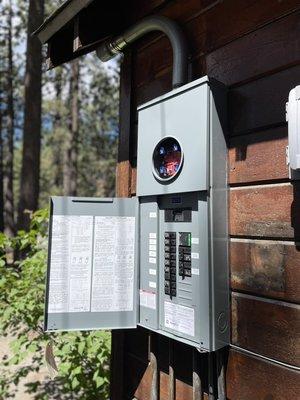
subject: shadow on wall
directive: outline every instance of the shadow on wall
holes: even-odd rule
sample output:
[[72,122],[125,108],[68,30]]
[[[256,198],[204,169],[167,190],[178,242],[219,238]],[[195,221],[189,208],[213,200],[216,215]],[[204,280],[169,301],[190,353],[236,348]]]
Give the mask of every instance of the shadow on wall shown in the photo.
[[295,245],[298,251],[300,251],[300,180],[292,182],[293,188],[293,200],[291,206],[291,224],[294,230]]

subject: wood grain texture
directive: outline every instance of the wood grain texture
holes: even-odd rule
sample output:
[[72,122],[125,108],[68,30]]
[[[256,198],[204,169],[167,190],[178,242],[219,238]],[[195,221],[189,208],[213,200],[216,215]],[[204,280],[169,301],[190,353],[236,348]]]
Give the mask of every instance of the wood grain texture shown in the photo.
[[298,303],[300,304],[300,247],[294,243],[264,240],[258,240],[238,241],[232,240],[230,243],[230,261],[231,289],[251,293]]
[[271,72],[300,62],[300,13],[296,12],[280,20],[267,25],[211,52],[206,57],[207,74],[212,77],[221,81],[227,85],[233,85]]
[[285,124],[285,105],[288,99],[289,91],[299,83],[300,69],[300,65],[298,65],[287,69],[232,89],[229,93],[229,117],[231,133],[236,135],[267,127]]
[[231,235],[239,236],[288,238],[297,240],[300,236],[300,210],[299,206],[300,202],[300,184],[293,184],[288,184],[256,186],[230,190],[230,213],[229,230]]
[[118,162],[116,172],[116,193],[118,197],[130,197],[131,193],[131,166],[129,161],[120,161],[122,162]]
[[286,163],[287,127],[280,127],[261,132],[231,138],[230,141],[228,154],[229,174],[229,184],[235,184],[276,180],[287,180],[289,176],[288,167]]
[[[297,36],[298,22],[297,18],[288,19],[282,24],[277,23],[271,24],[273,29],[267,28],[255,29],[263,26],[279,16],[293,11],[300,7],[298,3],[292,1],[279,4],[277,1],[271,0],[263,2],[235,1],[230,0],[225,2],[217,1],[206,4],[192,0],[183,2],[179,0],[170,3],[161,10],[161,14],[167,16],[180,23],[187,37],[195,71],[199,71],[199,57],[204,56],[206,60],[206,70],[209,75],[217,78],[226,84],[231,84],[239,81],[294,62],[300,58],[296,50],[300,44]],[[147,83],[159,76],[172,64],[172,50],[167,38],[162,35],[156,34],[145,38],[136,44],[137,54],[137,67],[135,75],[137,87]],[[260,57],[260,51],[263,56],[261,62],[255,63],[258,67],[253,66],[253,57]],[[284,43],[286,57],[281,57]],[[241,38],[236,44],[234,40],[247,35],[246,39]],[[245,7],[249,18],[245,18]],[[222,51],[223,47],[226,53],[223,57]],[[245,76],[238,76],[244,71]],[[214,49],[220,49],[215,54]],[[251,58],[251,63],[247,57]]]
[[227,373],[227,396],[228,400],[293,400],[299,399],[300,395],[300,372],[248,355],[246,355],[235,350],[230,350]]
[[300,305],[293,304],[274,300],[261,299],[244,294],[232,293],[232,343],[238,346],[278,361],[300,367]]
[[[151,384],[153,371],[151,370],[151,366],[134,359],[129,356],[127,359],[130,364],[130,371],[125,375],[127,380],[126,382],[127,388],[126,392],[129,396],[127,397],[134,396],[138,400],[151,400]],[[193,400],[192,386],[176,378],[175,387],[175,400]],[[159,386],[159,400],[169,400],[169,375],[163,371],[160,371],[159,378],[160,379]],[[206,394],[203,399],[207,399]]]

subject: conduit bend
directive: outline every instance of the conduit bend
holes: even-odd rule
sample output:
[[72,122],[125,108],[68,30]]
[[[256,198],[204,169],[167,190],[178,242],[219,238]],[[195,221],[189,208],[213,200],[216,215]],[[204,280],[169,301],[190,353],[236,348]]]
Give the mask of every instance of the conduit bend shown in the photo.
[[105,62],[111,59],[121,52],[129,45],[144,35],[152,31],[161,31],[168,37],[171,43],[173,51],[173,78],[172,80],[173,88],[181,86],[187,82],[187,72],[188,60],[187,45],[185,37],[181,29],[177,23],[163,16],[151,16],[145,18],[128,29],[122,34],[112,39],[105,41],[96,51],[97,55],[101,61]]

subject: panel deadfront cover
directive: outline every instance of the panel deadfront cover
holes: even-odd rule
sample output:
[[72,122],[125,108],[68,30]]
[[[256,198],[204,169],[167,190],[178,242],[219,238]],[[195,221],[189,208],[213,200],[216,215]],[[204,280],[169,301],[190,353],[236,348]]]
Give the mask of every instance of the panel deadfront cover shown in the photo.
[[45,321],[45,330],[49,331],[58,330],[81,330],[131,328],[136,327],[137,319],[136,291],[137,283],[137,216],[138,208],[136,199],[116,198],[112,199],[63,197],[52,197],[51,201],[46,298]]

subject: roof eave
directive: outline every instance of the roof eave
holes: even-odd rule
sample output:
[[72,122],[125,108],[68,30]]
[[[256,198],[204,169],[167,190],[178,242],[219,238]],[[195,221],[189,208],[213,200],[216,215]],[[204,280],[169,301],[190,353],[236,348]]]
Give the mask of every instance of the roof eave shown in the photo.
[[44,21],[43,24],[32,34],[37,36],[41,42],[43,44],[49,41],[51,37],[76,16],[81,10],[89,5],[93,0],[67,0]]

